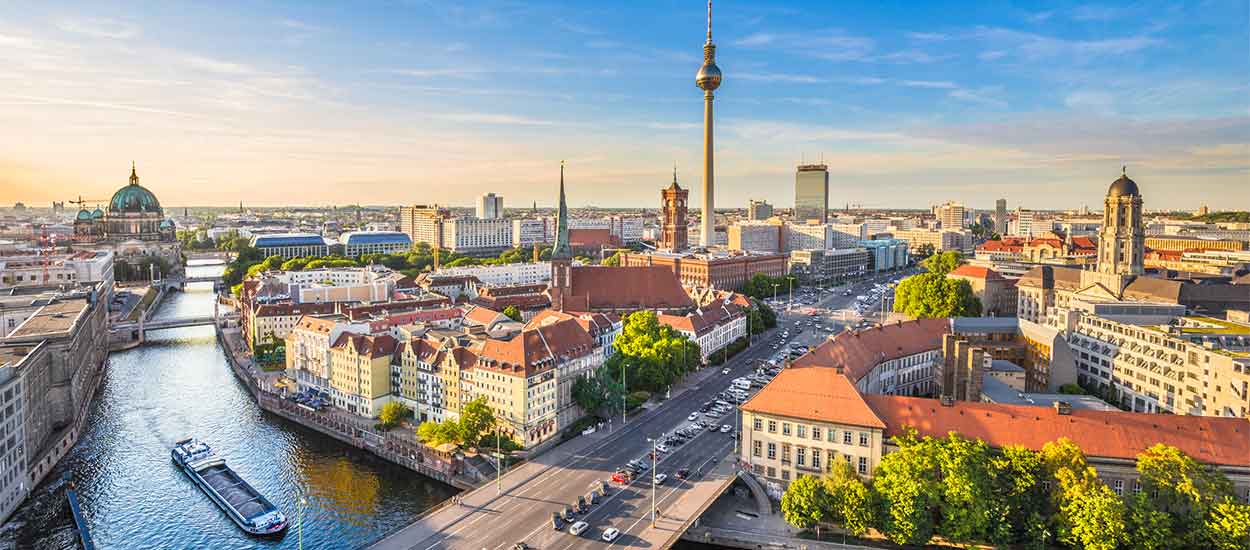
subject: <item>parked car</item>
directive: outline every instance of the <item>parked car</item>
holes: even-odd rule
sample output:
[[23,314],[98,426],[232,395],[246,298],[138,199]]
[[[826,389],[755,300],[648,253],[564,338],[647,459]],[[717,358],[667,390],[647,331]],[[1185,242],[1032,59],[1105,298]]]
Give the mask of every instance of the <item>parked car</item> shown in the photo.
[[602,540],[608,542],[612,542],[619,536],[620,532],[617,528],[609,527],[603,532],[602,536]]
[[731,368],[729,367],[724,367],[721,371],[721,373],[726,375],[730,373],[731,372]]
[[568,531],[570,535],[578,536],[582,533],[588,529],[589,525],[586,521],[578,521],[570,527]]
[[732,427],[730,425],[726,424],[721,426],[719,431],[722,433],[728,433],[732,431]]
[[696,412],[692,412],[687,418],[688,421],[693,421],[698,419],[699,415],[700,414]]
[[554,530],[561,530],[565,527],[565,522],[560,512],[552,512],[552,526]]
[[675,477],[680,480],[685,480],[689,476],[690,470],[685,468],[680,468],[675,473]]
[[668,478],[667,474],[659,473],[661,474],[656,474],[654,479],[656,484],[663,484],[666,479]]

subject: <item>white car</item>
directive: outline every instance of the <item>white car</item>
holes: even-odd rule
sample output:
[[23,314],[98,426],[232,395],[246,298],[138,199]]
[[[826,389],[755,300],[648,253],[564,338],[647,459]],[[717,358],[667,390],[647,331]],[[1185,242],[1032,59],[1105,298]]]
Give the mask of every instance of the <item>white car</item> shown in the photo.
[[724,367],[721,371],[722,374],[729,374],[731,371],[732,370],[728,367]]
[[666,446],[662,444],[656,446],[656,451],[657,451],[661,453],[665,453],[669,452],[669,448]]
[[608,542],[612,542],[619,536],[620,532],[617,528],[611,527],[605,529],[602,535],[602,540]]
[[577,536],[584,532],[588,529],[589,525],[586,521],[577,521],[569,528],[568,533],[572,535]]
[[656,484],[663,484],[666,479],[668,478],[667,474],[660,473],[662,474],[656,474],[654,479]]
[[697,412],[692,412],[687,418],[688,421],[695,421],[699,418],[700,414]]

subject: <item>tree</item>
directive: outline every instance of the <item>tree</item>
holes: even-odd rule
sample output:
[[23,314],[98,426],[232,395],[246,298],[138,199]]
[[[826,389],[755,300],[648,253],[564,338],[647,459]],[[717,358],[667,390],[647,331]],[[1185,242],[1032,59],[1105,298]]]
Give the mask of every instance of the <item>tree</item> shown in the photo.
[[1238,503],[1229,498],[1216,503],[1212,508],[1207,519],[1205,529],[1211,545],[1218,550],[1243,550],[1250,547],[1250,505]]
[[1146,550],[1158,550],[1169,548],[1173,537],[1172,520],[1168,514],[1158,510],[1146,493],[1136,493],[1129,501],[1127,508],[1128,542],[1132,548]]
[[458,425],[461,441],[476,444],[485,433],[495,425],[496,421],[493,411],[487,404],[485,396],[474,399],[462,406]]
[[933,254],[921,262],[924,267],[931,273],[947,274],[957,268],[962,262],[962,256],[960,252],[956,251],[947,251],[939,254]]
[[935,253],[935,248],[932,244],[926,243],[918,246],[916,250],[915,256],[922,258],[927,258],[931,256]]
[[938,507],[942,492],[939,479],[938,444],[929,437],[919,440],[910,432],[893,438],[900,451],[884,455],[874,474],[873,488],[883,506],[883,512],[879,520],[880,529],[887,538],[898,544],[911,544],[918,545],[928,543],[934,532],[934,513]]
[[1138,455],[1136,465],[1144,493],[1152,495],[1150,502],[1153,508],[1169,517],[1172,523],[1174,536],[1167,543],[1171,546],[1201,546],[1204,539],[1208,538],[1205,528],[1207,515],[1217,502],[1233,497],[1233,486],[1221,473],[1196,461],[1178,449],[1164,444],[1156,444]]
[[946,439],[938,441],[937,463],[941,471],[941,505],[942,509],[940,531],[944,536],[954,541],[966,542],[1004,538],[994,530],[1010,528],[1004,521],[1005,512],[1001,494],[995,492],[991,473],[990,450],[986,442],[969,440],[950,432]]
[[762,321],[763,330],[765,330],[777,327],[777,317],[775,312],[772,308],[762,301],[755,301],[754,311],[758,312],[760,321]]
[[523,318],[521,313],[519,309],[514,305],[510,305],[506,307],[501,313],[516,322],[523,322]]
[[613,402],[609,400],[609,387],[603,379],[602,366],[600,370],[588,376],[580,377],[575,380],[571,391],[574,402],[584,411],[589,414],[596,414]]
[[378,417],[379,422],[383,427],[388,429],[397,425],[413,411],[397,401],[392,401],[385,404],[381,410]]
[[612,255],[604,259],[601,265],[608,266],[619,266],[621,259],[621,252],[617,251]]
[[848,462],[837,460],[831,462],[829,474],[823,479],[826,492],[829,496],[831,508],[826,520],[841,524],[848,533],[857,536],[863,534],[873,525],[873,509],[870,491]]
[[458,423],[454,420],[449,419],[442,422],[433,422],[429,421],[421,423],[417,431],[417,437],[426,444],[435,447],[445,444],[458,444],[462,443],[460,428]]
[[798,529],[805,529],[817,526],[820,522],[825,521],[832,507],[832,503],[823,483],[815,477],[808,475],[804,475],[791,482],[781,500],[781,508],[785,521]]
[[939,318],[973,316],[979,316],[982,308],[980,301],[973,293],[970,283],[963,279],[951,279],[940,273],[929,272],[909,277],[900,282],[895,292],[894,311],[902,313],[914,318]]
[[698,345],[670,327],[659,323],[655,313],[648,310],[633,312],[626,318],[622,332],[613,345],[617,352],[604,364],[617,380],[623,368],[627,373],[627,387],[632,390],[642,389],[654,392],[661,392],[683,377],[685,373],[698,367],[701,363],[702,355]]
[[1090,550],[1114,550],[1116,546],[1126,539],[1126,508],[1122,500],[1098,478],[1093,468],[1089,467],[1083,451],[1068,439],[1062,438],[1044,445],[1042,452],[1044,468],[1059,484],[1052,490],[1052,498],[1058,511],[1054,519],[1057,527],[1059,540],[1071,545],[1079,545]]
[[997,544],[1003,544],[1020,541],[1036,541],[1040,539],[1050,513],[1046,506],[1046,495],[1042,487],[1041,478],[1044,474],[1041,456],[1036,452],[1020,446],[1005,446],[991,460],[991,470],[993,491],[1002,501],[1002,511],[999,515],[1006,530],[995,530],[991,535],[991,541]]

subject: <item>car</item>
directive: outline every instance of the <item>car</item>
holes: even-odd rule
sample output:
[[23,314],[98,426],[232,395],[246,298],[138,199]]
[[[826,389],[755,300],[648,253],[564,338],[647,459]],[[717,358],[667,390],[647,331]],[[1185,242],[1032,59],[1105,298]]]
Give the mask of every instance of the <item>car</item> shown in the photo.
[[552,512],[552,525],[553,529],[558,531],[563,529],[565,525],[565,521],[560,512]]
[[721,371],[721,373],[726,375],[730,373],[731,372],[731,368],[729,367],[724,367]]
[[680,468],[675,473],[675,477],[680,480],[685,480],[689,476],[690,470],[685,468]]
[[656,451],[657,451],[661,453],[665,453],[669,452],[669,448],[666,446],[662,444],[656,446]]
[[663,484],[666,479],[668,478],[668,474],[659,473],[661,474],[656,474],[654,480],[656,484]]
[[518,542],[513,545],[512,550],[528,550],[529,547],[523,542]]
[[605,529],[602,535],[601,539],[607,542],[612,542],[619,536],[620,532],[616,527],[610,527]]
[[732,427],[730,425],[726,424],[720,427],[720,432],[723,433],[728,433],[732,431]]
[[687,418],[688,421],[694,421],[698,419],[699,415],[700,414],[696,412],[692,412]]
[[578,536],[589,528],[589,524],[584,521],[578,521],[572,524],[568,531],[569,534],[576,536]]
[[572,522],[575,517],[574,512],[571,507],[565,507],[563,511],[563,517],[566,522]]
[[631,481],[632,477],[629,473],[625,472],[616,472],[611,476],[611,481],[622,484],[627,484]]

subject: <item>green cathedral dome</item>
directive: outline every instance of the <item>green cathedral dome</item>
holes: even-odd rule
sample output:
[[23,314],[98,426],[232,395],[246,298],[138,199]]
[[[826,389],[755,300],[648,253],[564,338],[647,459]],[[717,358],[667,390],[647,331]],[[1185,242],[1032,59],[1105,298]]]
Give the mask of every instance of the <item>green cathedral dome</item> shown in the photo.
[[133,167],[129,184],[118,190],[113,196],[109,205],[109,212],[114,213],[163,213],[159,203],[154,194],[139,184],[137,175]]

